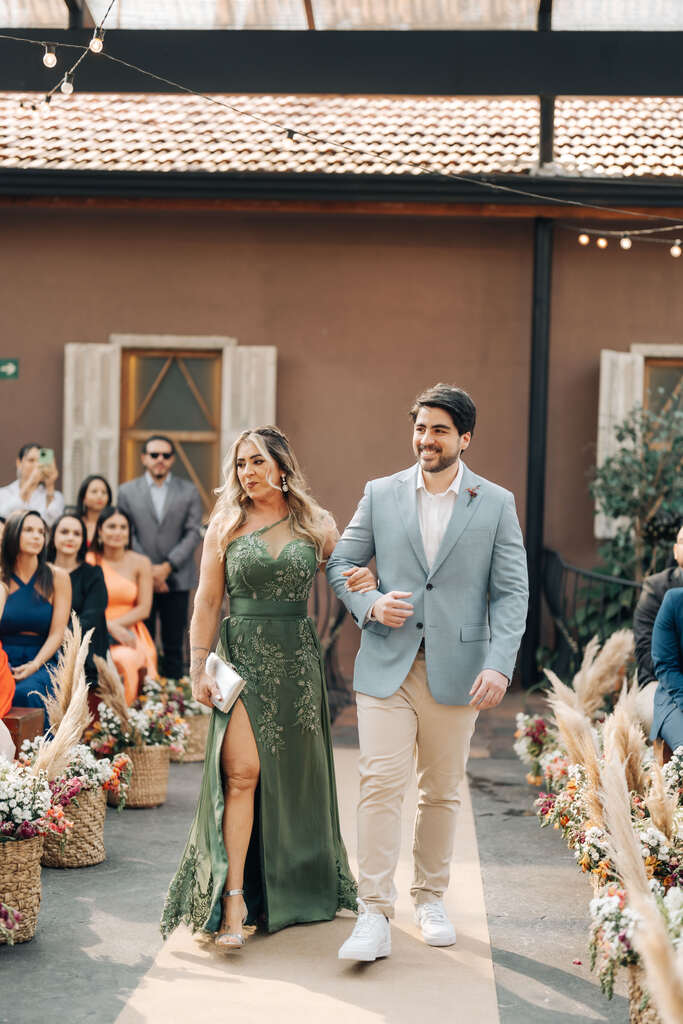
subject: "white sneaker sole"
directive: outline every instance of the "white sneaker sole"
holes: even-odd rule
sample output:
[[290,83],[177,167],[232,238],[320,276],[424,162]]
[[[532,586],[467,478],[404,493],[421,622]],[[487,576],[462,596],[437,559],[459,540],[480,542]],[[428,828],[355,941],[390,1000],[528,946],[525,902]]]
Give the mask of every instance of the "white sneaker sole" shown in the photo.
[[434,937],[430,938],[426,937],[423,932],[423,938],[426,944],[436,947],[443,947],[455,945],[457,937],[455,931],[451,936],[437,937],[439,938]]
[[348,960],[360,962],[372,962],[380,958],[384,958],[391,955],[391,943],[387,942],[380,947],[375,953],[367,952],[354,953],[344,952],[341,948],[338,954],[338,959],[343,960]]

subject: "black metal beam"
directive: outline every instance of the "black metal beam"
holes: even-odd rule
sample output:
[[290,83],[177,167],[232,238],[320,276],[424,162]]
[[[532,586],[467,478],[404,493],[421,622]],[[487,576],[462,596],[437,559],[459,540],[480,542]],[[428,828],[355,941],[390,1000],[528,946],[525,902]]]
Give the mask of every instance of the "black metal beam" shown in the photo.
[[550,357],[550,328],[553,222],[544,218],[537,218],[534,227],[534,245],[530,392],[529,401],[527,494],[526,515],[526,543],[530,590],[529,610],[521,654],[521,671],[523,686],[530,686],[537,680],[536,653],[540,640],[542,596],[542,569],[545,497],[547,435],[548,382]]
[[[410,175],[292,174],[264,173],[154,172],[104,170],[73,170],[0,168],[0,196],[109,197],[168,199],[261,199],[310,201],[413,202],[478,205],[483,204],[536,206],[560,198],[624,208],[683,208],[683,183],[676,181],[638,183],[631,180],[528,178],[512,175],[491,177],[485,180],[518,188],[528,188],[541,198],[536,200],[505,192],[492,191],[468,182]],[[591,211],[586,209],[585,216],[590,221]]]
[[[316,93],[462,95],[683,95],[683,78],[679,70],[683,32],[563,32],[467,31],[440,32],[330,31],[181,31],[109,30],[104,45],[111,54],[199,91],[261,93]],[[99,92],[173,92],[173,88],[98,57],[89,55],[77,73],[77,89]],[[0,90],[42,90],[55,82],[59,69],[47,73],[39,57],[25,44],[0,39]],[[90,31],[10,30],[11,35],[88,45]]]

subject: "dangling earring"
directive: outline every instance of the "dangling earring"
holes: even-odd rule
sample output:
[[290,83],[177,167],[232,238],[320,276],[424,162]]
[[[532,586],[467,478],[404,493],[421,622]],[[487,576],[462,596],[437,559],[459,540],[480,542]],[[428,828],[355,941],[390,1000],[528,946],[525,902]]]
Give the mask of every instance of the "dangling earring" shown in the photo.
[[289,489],[286,478],[286,476],[283,472],[281,475],[281,482],[282,484],[281,489],[284,494],[287,494],[289,491]]

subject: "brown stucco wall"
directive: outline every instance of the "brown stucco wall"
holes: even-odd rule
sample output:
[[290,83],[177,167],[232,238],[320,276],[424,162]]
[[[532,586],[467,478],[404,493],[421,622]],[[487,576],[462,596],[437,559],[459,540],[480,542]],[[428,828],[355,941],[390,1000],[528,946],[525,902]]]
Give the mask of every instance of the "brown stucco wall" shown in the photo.
[[575,233],[557,230],[554,247],[546,514],[546,544],[559,550],[567,560],[584,567],[595,565],[596,547],[592,537],[592,505],[587,486],[588,474],[594,462],[597,421],[600,349],[629,350],[632,343],[681,344],[683,340],[683,261],[671,257],[666,246],[637,244],[626,253],[612,242],[606,251],[578,246]]
[[11,480],[16,447],[27,437],[55,447],[61,458],[63,348],[68,341],[105,342],[111,333],[226,334],[248,345],[270,344],[278,347],[278,421],[290,436],[318,497],[344,525],[368,478],[393,472],[412,462],[407,408],[416,392],[439,379],[457,382],[472,392],[481,416],[468,461],[473,468],[515,491],[523,522],[526,456],[532,231],[530,224],[409,219],[271,216],[206,213],[82,210],[59,211],[18,209],[2,213],[0,337],[4,356],[21,355],[21,374],[18,382],[0,382],[3,428],[0,434],[0,476]]

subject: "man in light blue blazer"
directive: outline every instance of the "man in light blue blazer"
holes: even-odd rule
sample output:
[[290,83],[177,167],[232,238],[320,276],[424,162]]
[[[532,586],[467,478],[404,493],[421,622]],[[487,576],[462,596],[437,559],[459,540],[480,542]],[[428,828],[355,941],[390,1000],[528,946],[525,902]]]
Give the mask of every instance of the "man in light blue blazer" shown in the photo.
[[[448,886],[460,785],[478,712],[500,703],[511,679],[526,619],[528,596],[526,557],[512,493],[473,473],[460,459],[470,443],[476,420],[475,405],[464,390],[439,383],[419,396],[411,412],[416,465],[394,475],[369,482],[355,514],[328,561],[329,582],[363,632],[354,672],[359,727],[361,792],[358,813],[359,879],[359,915],[353,933],[338,952],[341,959],[371,961],[391,953],[390,925],[396,894],[393,879],[400,851],[402,802],[415,758],[419,793],[414,842],[414,877],[411,891],[424,940],[431,945],[452,945],[457,937],[441,900]],[[351,592],[355,571],[375,558],[378,579],[374,590]]]

